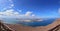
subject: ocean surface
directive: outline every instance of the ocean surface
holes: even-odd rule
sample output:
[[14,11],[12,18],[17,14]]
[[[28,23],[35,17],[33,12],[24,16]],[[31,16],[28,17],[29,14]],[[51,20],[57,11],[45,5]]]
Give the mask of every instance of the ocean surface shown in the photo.
[[56,19],[51,19],[53,18],[45,20],[44,21],[36,22],[27,22],[29,23],[23,22],[22,24],[26,26],[30,26],[34,27],[39,26],[45,26],[50,24],[54,22]]
[[4,23],[11,24],[21,24],[25,26],[30,26],[34,27],[39,26],[44,26],[48,25],[52,23],[56,20],[55,18],[51,18],[38,22],[39,21],[27,22],[19,22],[21,21],[16,19],[10,18],[12,19],[7,18],[6,20],[4,17],[3,21]]

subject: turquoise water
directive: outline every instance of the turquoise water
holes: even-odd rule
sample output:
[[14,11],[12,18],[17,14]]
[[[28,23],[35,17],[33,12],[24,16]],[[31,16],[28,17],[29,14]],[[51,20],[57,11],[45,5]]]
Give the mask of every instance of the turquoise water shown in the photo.
[[45,20],[39,22],[35,21],[31,22],[21,22],[18,20],[11,18],[13,19],[7,19],[9,18],[3,20],[6,20],[3,22],[10,24],[21,24],[27,26],[34,26],[32,27],[41,26],[45,26],[50,24],[55,21],[55,20],[56,19],[52,18]]

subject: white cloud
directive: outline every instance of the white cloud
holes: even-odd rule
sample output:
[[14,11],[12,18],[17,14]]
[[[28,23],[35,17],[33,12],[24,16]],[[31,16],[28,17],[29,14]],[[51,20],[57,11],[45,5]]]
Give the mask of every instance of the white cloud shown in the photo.
[[22,12],[22,10],[18,9],[17,8],[18,12]]
[[[13,3],[12,0],[8,0],[8,1],[10,1],[10,3],[9,6],[6,7],[3,7],[3,10],[6,10],[6,11],[0,12],[0,17],[6,17],[7,18],[7,17],[20,17],[20,18],[23,17],[23,18],[26,17],[29,18],[29,20],[28,19],[24,20],[25,22],[31,22],[32,20],[30,20],[30,19],[32,19],[32,17],[34,17],[33,19],[35,20],[34,18],[35,18],[35,14],[33,14],[33,12],[29,11],[26,12],[25,14],[21,14],[19,12],[22,12],[22,10],[19,10],[19,12],[16,11],[14,9],[10,9],[11,8],[14,7],[14,4]],[[4,5],[0,5],[3,6],[7,4],[4,4]],[[6,2],[7,0],[4,0]],[[8,11],[7,9],[9,9]],[[40,21],[39,19],[38,21]],[[1,4],[1,3],[0,3]],[[36,21],[37,21],[37,20]]]
[[10,8],[14,7],[14,6],[13,2],[12,4],[9,4],[11,5],[7,7]]
[[22,12],[22,10],[19,10],[19,12]]
[[[3,17],[3,18],[17,18],[17,19],[21,19],[22,18],[22,21],[24,21],[24,22],[32,22],[33,20],[36,20],[36,21],[42,21],[42,20],[36,20],[37,17],[35,16],[35,14],[33,14],[33,12],[27,11],[25,14],[21,14],[13,9],[9,9],[10,10],[2,11],[2,12],[0,12],[0,17]],[[24,19],[26,19],[24,20]],[[36,18],[35,17],[36,17]]]
[[32,13],[33,12],[27,11],[25,15],[26,16],[30,16]]
[[6,10],[8,8],[3,8],[3,10]]
[[21,17],[25,16],[27,17],[34,16],[36,15],[32,14],[32,12],[28,11],[24,14],[20,14],[20,13],[12,9],[7,10],[2,12],[0,12],[0,16],[23,16]]
[[9,10],[5,10],[7,11],[0,12],[0,15],[5,16],[3,15],[8,16],[13,16],[20,13],[16,12],[12,9]]
[[25,20],[22,20],[22,22],[32,22],[32,20],[27,20],[29,19]]
[[36,15],[32,14],[32,18],[33,17]]
[[11,7],[15,6],[13,5],[15,4],[11,4]]
[[44,21],[43,19],[36,19],[38,18],[34,19],[35,18],[31,19],[22,19],[21,22],[35,22],[33,21],[37,22]]

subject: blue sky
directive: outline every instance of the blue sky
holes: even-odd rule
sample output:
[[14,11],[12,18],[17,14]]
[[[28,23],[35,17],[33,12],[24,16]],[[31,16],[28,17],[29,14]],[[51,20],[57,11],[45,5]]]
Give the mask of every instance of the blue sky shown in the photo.
[[49,17],[47,16],[52,17],[56,17],[57,15],[57,18],[59,14],[58,13],[58,9],[60,8],[60,4],[59,0],[14,0],[15,8],[16,9],[20,9],[24,11],[21,13],[25,13],[27,11],[31,11],[35,14],[37,15],[35,16],[44,17]]
[[[15,19],[20,21],[21,20],[21,21],[30,22],[36,20],[36,21],[43,21],[44,19],[40,19],[40,18],[56,18],[57,17],[58,18],[59,17],[60,18],[60,0],[0,0],[0,17],[2,19],[2,18],[9,18],[10,19],[10,18],[13,19],[15,21]],[[14,18],[14,19],[13,18]],[[49,21],[48,21],[49,22]]]
[[[23,11],[18,13],[24,14],[28,11],[33,12],[32,14],[34,14],[38,17],[59,17],[58,9],[60,8],[60,0],[13,0],[14,7],[11,7],[16,11],[17,11],[17,12],[21,10],[21,11]],[[3,7],[6,7],[6,5],[7,5],[11,2],[5,3],[7,4]],[[0,8],[1,10],[1,6]],[[8,8],[9,7],[7,7],[7,8]],[[17,9],[18,9],[19,10],[17,10]]]

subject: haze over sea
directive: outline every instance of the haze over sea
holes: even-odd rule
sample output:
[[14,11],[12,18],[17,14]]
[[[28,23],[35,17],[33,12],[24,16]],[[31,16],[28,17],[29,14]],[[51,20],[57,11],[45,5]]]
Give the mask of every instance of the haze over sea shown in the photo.
[[55,18],[50,18],[46,19],[48,18],[44,19],[42,20],[44,21],[38,21],[26,22],[21,22],[20,20],[9,18],[3,18],[4,22],[4,23],[11,24],[21,24],[25,26],[30,26],[34,27],[39,26],[44,26],[48,25],[52,23],[57,19]]

